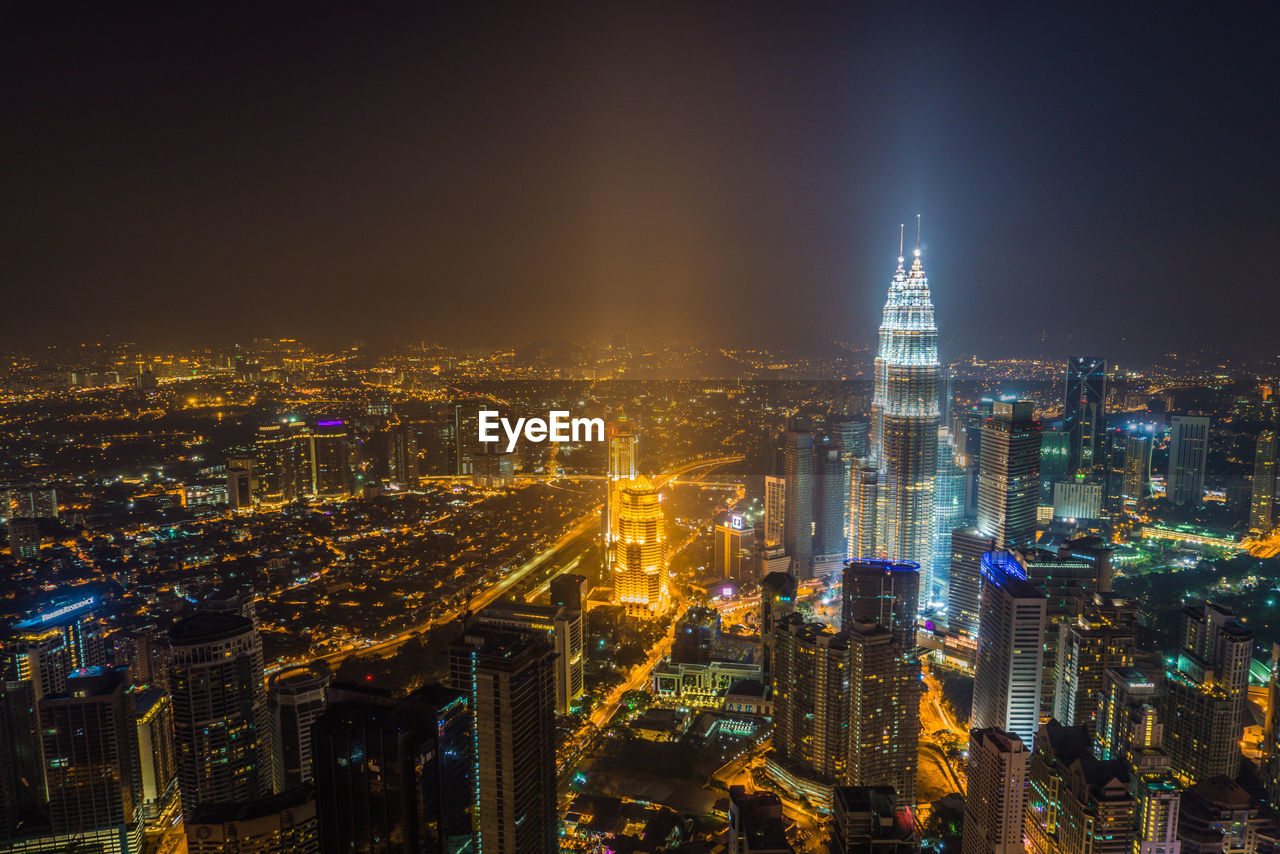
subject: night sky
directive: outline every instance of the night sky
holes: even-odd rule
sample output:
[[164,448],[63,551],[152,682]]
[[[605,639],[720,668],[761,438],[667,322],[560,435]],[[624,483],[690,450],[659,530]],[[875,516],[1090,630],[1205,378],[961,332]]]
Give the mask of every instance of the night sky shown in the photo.
[[675,336],[736,343],[870,342],[897,254],[898,225],[923,214],[923,246],[945,348],[998,356],[1088,352],[1123,360],[1218,344],[1273,353],[1277,350],[1280,159],[1280,4],[1034,4],[672,3],[57,3],[0,3],[1,272],[7,345],[112,339],[153,343],[230,344],[261,335],[298,337],[320,344],[428,341],[509,345],[544,338],[606,341],[618,331],[644,342]]

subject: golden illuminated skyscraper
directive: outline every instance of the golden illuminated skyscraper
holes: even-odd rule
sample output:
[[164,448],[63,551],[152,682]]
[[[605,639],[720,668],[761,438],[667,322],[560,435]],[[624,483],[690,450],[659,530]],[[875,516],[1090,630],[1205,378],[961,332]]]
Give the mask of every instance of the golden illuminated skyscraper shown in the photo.
[[648,479],[642,475],[620,490],[617,536],[612,548],[612,562],[617,601],[624,606],[629,615],[645,617],[659,614],[666,610],[668,593],[664,523],[660,495]]
[[610,427],[608,441],[608,457],[605,508],[604,513],[604,538],[606,555],[612,560],[612,548],[618,538],[621,491],[637,477],[636,454],[637,436],[629,427],[624,417]]

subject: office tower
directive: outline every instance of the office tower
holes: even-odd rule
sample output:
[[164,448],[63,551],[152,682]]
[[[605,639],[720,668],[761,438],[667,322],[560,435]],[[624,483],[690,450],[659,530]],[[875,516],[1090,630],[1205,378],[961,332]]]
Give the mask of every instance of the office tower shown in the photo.
[[468,692],[427,685],[402,698],[357,686],[334,685],[330,688],[330,704],[314,725],[312,737],[316,801],[320,822],[321,850],[326,853],[359,851],[369,854],[452,854],[467,849],[471,841],[475,754],[471,698]]
[[1176,505],[1199,504],[1203,501],[1204,485],[1208,451],[1210,419],[1206,416],[1175,416],[1171,420],[1169,459],[1166,480],[1166,498]]
[[549,593],[551,604],[562,607],[568,612],[583,612],[589,586],[586,576],[566,573],[557,576],[549,582]]
[[1277,430],[1269,429],[1261,432],[1258,437],[1255,450],[1250,511],[1250,529],[1263,535],[1269,533],[1275,525],[1275,515],[1274,508],[1277,479]]
[[670,657],[672,663],[702,665],[710,664],[715,646],[720,636],[721,619],[719,611],[713,608],[701,606],[693,606],[675,624]]
[[790,430],[784,436],[785,505],[786,509],[783,536],[784,549],[792,561],[796,577],[803,580],[811,577],[814,534],[815,455],[813,432]]
[[60,693],[65,689],[66,679],[71,670],[107,665],[108,661],[107,645],[103,626],[95,611],[99,603],[96,596],[76,596],[53,599],[29,617],[14,624],[5,643],[6,657],[11,660],[15,679],[32,682],[37,700],[47,694]]
[[754,556],[755,528],[746,523],[743,514],[727,511],[719,515],[713,527],[714,547],[714,569],[717,577],[742,582],[753,580],[754,572]]
[[982,554],[995,550],[994,539],[984,535],[973,525],[953,531],[950,538],[950,582],[948,588],[948,624],[950,629],[964,637],[977,638],[979,624],[982,575],[981,570]]
[[993,413],[994,401],[985,398],[977,404],[966,407],[953,415],[953,432],[955,433],[965,475],[965,492],[964,496],[966,520],[971,523],[976,520],[978,507],[978,475],[981,459],[982,426]]
[[983,575],[971,725],[977,729],[995,728],[1015,733],[1025,744],[1033,741],[1039,720],[1046,613],[1046,597],[1041,589],[1027,580],[1025,572],[1010,553],[990,552],[983,556],[980,567]]
[[957,458],[959,449],[948,428],[939,427],[938,455],[936,467],[933,563],[932,575],[935,585],[941,586],[942,579],[949,579],[950,573],[952,532],[965,526],[964,490],[965,486],[965,473]]
[[93,667],[76,670],[68,677],[65,693],[47,695],[38,702],[45,781],[49,795],[49,815],[54,836],[73,836],[89,831],[115,829],[126,851],[140,852],[142,801],[134,696],[126,668]]
[[1182,845],[1182,854],[1248,854],[1258,850],[1258,833],[1261,822],[1257,807],[1246,790],[1233,779],[1215,778],[1198,782],[1183,794],[1178,824],[1178,835]]
[[[850,748],[849,717],[849,699],[858,691],[849,676],[850,657],[848,632],[836,633],[821,623],[807,621],[797,612],[774,623],[771,683],[774,706],[773,751],[787,768],[829,787],[845,780]],[[865,656],[867,674],[874,673],[877,664],[887,667],[894,659],[890,633],[882,628],[878,637],[867,637]]]
[[1211,603],[1184,607],[1182,615],[1182,630],[1176,662],[1167,672],[1165,698],[1161,716],[1165,723],[1165,745],[1170,757],[1170,771],[1186,786],[1221,775],[1234,779],[1240,767],[1240,741],[1244,727],[1248,679],[1254,632],[1230,612]]
[[0,841],[11,839],[24,833],[30,817],[44,814],[47,806],[47,791],[44,785],[43,759],[40,742],[40,730],[35,692],[31,682],[12,679],[12,665],[0,683]]
[[314,794],[310,788],[303,786],[278,794],[243,803],[203,805],[184,818],[188,854],[277,854],[282,851],[291,854],[321,854],[319,818]]
[[34,519],[26,518],[10,518],[8,524],[8,540],[10,555],[17,560],[26,560],[38,558],[41,544],[41,536],[38,522]]
[[898,563],[880,560],[850,561],[844,569],[842,587],[842,628],[858,621],[878,623],[892,632],[894,642],[902,655],[908,657],[914,654],[920,577],[919,567],[910,563]]
[[904,270],[901,254],[885,304],[874,371],[873,422],[873,458],[879,472],[877,525],[877,553],[890,560],[917,563],[923,570],[921,604],[932,601],[932,560],[939,377],[936,328],[928,283],[917,250],[909,273]]
[[871,559],[877,556],[876,544],[878,497],[878,471],[871,467],[864,466],[857,469],[851,480],[849,558],[857,560]]
[[815,557],[843,560],[847,550],[847,524],[850,496],[850,468],[852,460],[846,460],[843,451],[828,436],[824,436],[822,444],[816,448],[815,505],[815,529],[813,547]]
[[1084,727],[1065,727],[1050,719],[1036,734],[1035,748],[1030,760],[1029,782],[1024,831],[1030,844],[1029,850],[1038,854],[1056,854],[1060,852],[1096,852],[1100,854],[1133,854],[1136,840],[1136,802],[1130,791],[1131,777],[1126,763],[1120,759],[1101,760],[1094,758],[1089,748],[1090,741]]
[[878,623],[854,621],[844,626],[841,633],[847,653],[848,698],[844,698],[842,686],[829,684],[822,690],[829,692],[820,700],[828,706],[837,706],[839,700],[847,704],[847,758],[843,780],[854,786],[888,785],[896,792],[898,806],[910,811],[915,810],[919,741],[921,725],[919,710],[921,686],[919,661],[905,655],[891,631]]
[[349,443],[350,439],[347,424],[341,420],[323,420],[317,422],[310,436],[310,449],[311,477],[310,494],[321,499],[335,499],[346,498],[351,494],[352,478]]
[[767,688],[771,685],[771,665],[776,626],[784,619],[795,611],[798,585],[794,576],[786,572],[773,572],[765,576],[760,585],[760,605],[761,609],[759,620],[761,643],[762,680]]
[[537,633],[545,637],[555,653],[555,706],[557,714],[568,714],[584,691],[584,634],[581,611],[572,611],[557,605],[541,605],[518,602],[496,602],[475,615],[475,620],[481,625],[516,631]]
[[1023,825],[1029,770],[1029,754],[1025,746],[1015,734],[994,729],[976,729],[971,731],[968,752],[968,782],[964,808],[962,854],[1023,854]]
[[1034,542],[1036,529],[1039,482],[1040,435],[1039,423],[1033,417],[1033,405],[1025,400],[1016,403],[1000,402],[994,404],[993,415],[984,424],[982,430],[982,451],[979,475],[979,499],[977,527],[985,535],[994,539],[998,549]]
[[764,529],[765,543],[770,546],[782,544],[783,540],[785,527],[785,507],[786,485],[785,477],[766,476],[765,481],[765,502]]
[[617,601],[625,607],[629,615],[649,618],[666,611],[668,591],[664,521],[660,495],[647,478],[640,476],[621,489],[619,497],[618,532],[613,548],[614,583]]
[[730,789],[728,847],[727,854],[752,854],[756,852],[789,852],[793,850],[788,842],[780,798],[772,792],[762,791],[748,793],[742,785],[732,785]]
[[309,427],[295,419],[286,419],[278,422],[259,426],[254,444],[253,467],[257,503],[278,505],[294,501],[311,489]]
[[178,808],[178,783],[174,740],[172,703],[168,695],[160,689],[152,688],[136,693],[136,724],[143,816],[148,825],[160,825],[164,819],[171,818]]
[[1042,429],[1041,434],[1040,475],[1039,502],[1040,506],[1052,506],[1054,484],[1058,481],[1068,479],[1070,460],[1070,438],[1068,433],[1062,430]]
[[862,854],[869,851],[878,854],[912,854],[919,850],[911,810],[903,805],[901,795],[888,786],[840,786],[835,788],[833,795],[830,849],[833,854]]
[[[452,684],[472,699],[475,725],[474,740],[478,779],[473,819],[478,832],[479,850],[488,854],[536,854],[558,850],[558,816],[556,800],[556,736],[554,716],[554,652],[541,636],[531,633],[516,633],[472,626],[453,642],[450,652]],[[626,509],[624,505],[622,537],[626,537]]]
[[1102,444],[1105,421],[1104,409],[1106,397],[1107,363],[1104,359],[1089,357],[1072,357],[1067,361],[1064,400],[1063,430],[1068,436],[1068,476],[1092,477],[1099,473],[1104,463],[1104,456]]
[[607,448],[606,489],[605,506],[603,516],[606,560],[613,561],[613,547],[618,538],[622,490],[639,476],[636,451],[638,438],[623,418],[610,426]]
[[393,428],[387,433],[387,450],[388,476],[390,480],[408,488],[418,488],[419,481],[417,431],[407,423]]
[[255,800],[271,791],[271,760],[267,695],[264,677],[261,639],[250,620],[237,614],[200,612],[177,623],[168,633],[172,652],[170,683],[174,717],[174,737],[182,802],[184,813],[203,803]]
[[228,504],[231,509],[247,509],[253,506],[253,478],[251,469],[234,467],[229,462],[226,472],[226,483]]
[[1132,602],[1109,593],[1096,593],[1078,617],[1060,624],[1056,666],[1057,674],[1053,698],[1054,717],[1065,726],[1084,725],[1092,737],[1096,731],[1100,699],[1104,690],[1106,674],[1109,668],[1128,668],[1133,664],[1137,618],[1136,608]]
[[1121,485],[1121,495],[1126,506],[1131,506],[1148,497],[1154,439],[1154,425],[1147,424],[1135,429],[1126,431],[1124,439],[1123,474]]
[[295,788],[311,780],[313,756],[311,737],[312,726],[324,711],[330,676],[327,668],[289,670],[272,677],[269,688],[273,789],[277,794]]

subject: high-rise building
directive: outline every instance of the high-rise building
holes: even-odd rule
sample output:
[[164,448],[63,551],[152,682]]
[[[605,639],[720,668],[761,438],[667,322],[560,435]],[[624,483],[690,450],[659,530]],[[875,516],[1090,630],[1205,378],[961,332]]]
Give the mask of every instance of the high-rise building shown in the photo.
[[1248,854],[1259,849],[1258,844],[1260,818],[1258,808],[1247,790],[1233,779],[1218,777],[1199,782],[1189,788],[1183,796],[1178,823],[1178,832],[1183,854]]
[[681,664],[706,665],[711,662],[716,644],[720,637],[721,619],[719,610],[703,606],[693,606],[676,622],[670,656],[671,662]]
[[952,532],[965,526],[964,492],[965,488],[965,472],[958,460],[959,449],[948,428],[939,427],[938,454],[935,479],[935,500],[933,566],[932,575],[935,586],[941,587],[944,579],[949,580],[950,573]]
[[44,785],[43,760],[40,743],[40,728],[34,687],[31,682],[6,678],[0,681],[0,843],[24,834],[31,817],[42,815],[47,807],[47,791]]
[[[134,696],[126,668],[93,667],[76,670],[67,679],[65,693],[47,695],[38,702],[45,781],[49,796],[49,815],[54,836],[73,836],[84,832],[115,829],[121,840],[136,838],[140,844],[142,816],[142,786],[139,760]],[[122,846],[125,852],[140,852],[139,846]]]
[[[846,637],[848,690],[845,728],[848,754],[843,781],[856,786],[891,786],[896,794],[898,806],[909,811],[915,810],[919,742],[921,726],[919,708],[921,687],[919,662],[903,654],[891,631],[878,623],[855,621],[844,626],[839,636]],[[836,692],[823,698],[825,704],[834,705],[841,692],[841,687],[828,685],[826,690]]]
[[1136,802],[1130,791],[1130,772],[1124,760],[1098,760],[1091,754],[1089,737],[1083,727],[1065,727],[1050,719],[1037,733],[1030,765],[1028,795],[1024,828],[1031,852],[1038,854],[1056,854],[1060,852],[1096,852],[1102,854],[1132,854],[1136,846]]
[[171,651],[170,683],[174,717],[174,737],[183,812],[191,811],[200,803],[250,801],[268,794],[271,788],[271,760],[268,707],[261,640],[251,620],[237,614],[199,612],[177,623],[169,632]]
[[1056,686],[1053,694],[1055,718],[1065,726],[1084,725],[1091,736],[1096,732],[1099,703],[1105,688],[1105,677],[1109,668],[1128,668],[1133,664],[1137,618],[1136,606],[1128,600],[1108,593],[1095,593],[1078,618],[1060,623],[1056,667],[1057,671]]
[[628,614],[648,618],[664,612],[667,608],[668,588],[664,520],[660,495],[647,478],[641,475],[621,490],[619,497],[618,534],[613,546],[614,583],[617,601],[625,607]]
[[309,491],[311,484],[309,427],[296,419],[286,419],[275,423],[261,425],[258,429],[254,445],[253,466],[256,500],[261,504],[276,505],[290,502]]
[[315,723],[312,737],[317,806],[320,819],[321,850],[325,853],[358,851],[374,854],[454,854],[468,849],[472,836],[472,807],[475,770],[473,720],[469,693],[430,685],[401,698],[359,687],[334,684],[330,689],[331,703]]
[[90,595],[63,597],[52,600],[29,617],[14,624],[5,645],[6,656],[12,662],[14,674],[18,680],[32,682],[36,700],[47,694],[60,693],[65,690],[66,678],[71,671],[91,667],[105,666],[108,662],[107,644],[101,619],[97,615],[98,597]]
[[556,713],[568,714],[577,700],[582,697],[584,689],[584,632],[582,612],[555,605],[544,605],[507,601],[493,603],[474,616],[478,624],[511,630],[538,633],[544,636],[556,654],[555,670]]
[[878,472],[874,467],[863,466],[858,468],[851,478],[849,558],[857,560],[871,559],[877,556],[876,542],[878,498]]
[[391,481],[411,489],[419,487],[420,479],[418,460],[418,431],[409,425],[403,423],[387,432],[387,448],[388,476]]
[[1148,497],[1150,493],[1149,486],[1151,475],[1151,462],[1154,440],[1154,425],[1145,424],[1126,431],[1124,438],[1123,469],[1120,491],[1126,508]]
[[1250,511],[1250,529],[1262,534],[1270,532],[1275,524],[1275,497],[1277,481],[1277,450],[1280,445],[1277,440],[1277,430],[1270,429],[1261,431],[1257,439],[1255,450]]
[[982,555],[995,549],[994,538],[983,535],[974,525],[953,531],[950,538],[950,580],[948,588],[948,625],[951,630],[966,638],[977,638],[979,625],[982,575],[981,570]]
[[[475,723],[474,738],[477,779],[473,821],[478,833],[479,850],[488,854],[537,854],[558,850],[558,813],[557,809],[554,652],[542,637],[534,633],[504,632],[492,628],[471,626],[453,643],[449,652],[452,684],[471,698]],[[622,535],[626,538],[625,520]]]
[[137,693],[135,702],[137,718],[136,723],[143,816],[149,826],[160,826],[174,818],[179,806],[177,772],[173,728],[172,702],[167,694],[159,689],[151,688]]
[[714,547],[714,566],[717,577],[742,582],[754,580],[755,565],[755,527],[748,524],[743,514],[738,512],[727,511],[719,515],[713,527]]
[[607,447],[606,486],[605,506],[603,514],[604,541],[606,560],[613,561],[613,547],[619,536],[619,517],[622,490],[639,476],[637,465],[637,451],[638,437],[624,418],[610,426]]
[[994,728],[1015,733],[1025,744],[1033,741],[1039,721],[1046,615],[1046,597],[1041,589],[1027,580],[1026,572],[1009,552],[989,552],[982,557],[981,568],[983,578],[971,723],[977,729]]
[[847,526],[850,497],[850,473],[852,461],[839,446],[838,441],[828,434],[821,437],[821,443],[815,449],[816,462],[815,481],[815,501],[813,550],[816,559],[821,558],[828,563],[831,559],[842,560],[847,552]]
[[771,686],[771,664],[777,625],[796,610],[798,585],[794,576],[786,572],[773,572],[765,576],[760,585],[760,619],[762,678],[766,687]]
[[903,805],[902,796],[889,786],[863,786],[837,786],[833,792],[830,849],[833,854],[862,854],[869,851],[878,854],[913,854],[919,850],[911,809]]
[[[849,646],[847,633],[836,633],[822,623],[808,622],[797,612],[774,623],[771,675],[774,715],[773,752],[787,769],[830,787],[844,780],[849,759],[848,704],[854,689],[849,680]],[[888,630],[882,630],[880,654],[892,658],[891,639]]]
[[1067,479],[1069,473],[1070,457],[1070,436],[1065,430],[1042,429],[1041,440],[1039,504],[1043,507],[1052,507],[1054,484],[1058,481]]
[[1203,501],[1209,439],[1210,419],[1206,416],[1186,416],[1176,415],[1172,417],[1169,450],[1169,459],[1166,480],[1166,498],[1176,505],[1199,504]]
[[742,785],[732,785],[729,791],[729,809],[728,854],[790,854],[794,851],[787,839],[781,800],[775,793],[766,791],[748,792]]
[[770,546],[779,545],[783,542],[785,527],[785,510],[786,482],[784,477],[766,476],[765,481],[765,497],[764,530],[765,544]]
[[1240,744],[1245,722],[1245,709],[1254,632],[1231,612],[1211,603],[1187,606],[1183,609],[1181,637],[1176,662],[1166,673],[1164,702],[1161,717],[1165,723],[1165,746],[1169,754],[1171,772],[1185,786],[1221,775],[1234,779],[1239,770],[1241,758]]
[[1068,455],[1067,474],[1072,477],[1082,475],[1087,478],[1099,475],[1104,464],[1103,433],[1105,426],[1105,407],[1107,378],[1107,364],[1105,359],[1093,357],[1072,357],[1067,361],[1064,397],[1063,431],[1068,435]]
[[917,249],[909,272],[904,269],[902,255],[890,285],[879,335],[879,348],[875,362],[872,413],[872,456],[879,473],[876,548],[879,556],[896,561],[917,563],[922,569],[920,604],[933,601],[932,562],[937,434],[940,366],[937,351],[937,332],[929,286]]
[[326,499],[345,498],[351,494],[352,478],[349,428],[343,420],[319,420],[310,434],[310,472],[311,480],[309,493],[317,498]]
[[1059,481],[1054,484],[1053,517],[1059,519],[1087,521],[1101,519],[1103,515],[1105,486],[1102,482],[1076,479]]
[[17,560],[29,560],[38,558],[42,540],[39,524],[34,518],[9,518],[7,529],[10,555]]
[[328,670],[303,668],[278,674],[272,678],[269,688],[273,788],[276,793],[284,792],[311,781],[313,774],[312,726],[324,711],[330,676]]
[[977,527],[982,534],[995,540],[997,549],[1034,542],[1036,532],[1041,446],[1040,424],[1034,418],[1033,404],[1027,401],[994,403],[993,416],[985,422],[982,429],[982,450],[979,474],[979,498]]
[[797,578],[803,580],[811,578],[814,538],[815,468],[816,462],[813,432],[790,430],[784,435],[785,519],[783,533],[783,545],[792,562]]
[[1029,752],[1016,734],[995,729],[976,729],[971,731],[968,752],[968,771],[961,854],[1023,854],[1023,825],[1029,770]]
[[549,595],[551,604],[562,607],[569,612],[582,612],[587,597],[588,587],[588,579],[582,575],[566,573],[557,576],[549,582]]
[[859,621],[877,623],[890,630],[901,654],[907,657],[914,655],[916,644],[915,639],[920,577],[919,567],[910,563],[898,563],[880,560],[850,561],[844,569],[842,587],[842,628]]

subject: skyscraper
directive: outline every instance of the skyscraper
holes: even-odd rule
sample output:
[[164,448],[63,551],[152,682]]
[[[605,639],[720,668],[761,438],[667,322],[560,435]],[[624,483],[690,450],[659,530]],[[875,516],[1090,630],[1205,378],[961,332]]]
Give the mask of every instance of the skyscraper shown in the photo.
[[474,773],[473,716],[466,692],[428,685],[402,698],[355,686],[333,685],[332,702],[316,722],[313,730],[314,770],[322,852],[366,852],[372,854],[454,854],[470,844]]
[[474,748],[478,778],[473,820],[478,832],[479,850],[488,854],[537,854],[558,850],[558,814],[557,810],[554,652],[544,638],[534,633],[500,631],[489,627],[471,626],[453,643],[449,652],[452,684],[471,698],[475,723]]
[[770,546],[778,545],[783,542],[785,523],[785,508],[786,482],[784,477],[766,476],[765,481],[765,501],[764,524],[765,545]]
[[203,802],[251,801],[271,792],[269,719],[261,640],[250,620],[237,614],[200,612],[177,623],[169,632],[172,655],[170,677],[177,765],[184,812]]
[[619,497],[618,532],[613,547],[614,584],[617,601],[624,606],[628,614],[649,618],[666,610],[668,593],[664,520],[660,495],[647,478],[640,476],[621,489]]
[[[72,835],[115,828],[122,840],[133,838],[141,843],[142,795],[134,698],[126,668],[93,667],[74,671],[67,680],[66,693],[48,695],[38,702],[45,780],[49,795],[49,813],[54,835]],[[124,851],[140,852],[140,845]]]
[[1063,431],[1068,435],[1068,452],[1067,475],[1092,477],[1099,473],[1104,461],[1102,444],[1105,419],[1104,407],[1106,398],[1107,363],[1105,359],[1093,357],[1072,357],[1067,361],[1064,397]]
[[623,417],[610,426],[607,447],[606,487],[605,506],[603,516],[604,540],[606,560],[613,561],[613,546],[618,537],[621,500],[621,491],[637,478],[637,436]]
[[137,693],[135,702],[137,717],[136,726],[140,766],[142,805],[144,818],[149,825],[158,824],[167,818],[171,820],[178,805],[178,787],[173,728],[172,701],[165,692],[153,688]]
[[937,331],[930,291],[917,248],[910,272],[904,270],[902,254],[890,285],[882,319],[878,353],[875,361],[872,412],[873,460],[879,471],[876,549],[879,555],[890,560],[917,563],[922,569],[920,604],[932,601],[932,561],[937,434],[940,366],[937,351]]
[[974,729],[970,734],[968,757],[968,785],[965,799],[962,844],[962,854],[1023,854],[1023,821],[1027,787],[1029,751],[1015,734],[995,729]]
[[1133,505],[1149,496],[1150,471],[1153,448],[1153,425],[1147,424],[1125,432],[1123,463],[1123,478],[1121,484],[1121,494],[1126,506]]
[[965,526],[964,492],[965,488],[965,472],[958,460],[959,448],[948,428],[939,427],[937,468],[935,479],[935,501],[933,567],[932,575],[935,585],[941,586],[942,579],[949,579],[951,558],[951,540],[952,532]]
[[789,430],[784,437],[785,517],[783,532],[784,549],[793,562],[793,571],[800,580],[811,578],[814,535],[815,464],[814,433],[807,431]]
[[975,729],[995,728],[1015,733],[1025,744],[1032,742],[1038,725],[1041,697],[1041,673],[1044,657],[1046,601],[1044,593],[1027,579],[1025,571],[1008,552],[990,552],[983,556],[981,566],[983,581],[971,723]]
[[842,588],[842,627],[851,625],[856,621],[877,623],[889,630],[900,653],[905,657],[913,656],[915,649],[916,615],[918,611],[920,573],[918,565],[878,560],[850,561],[844,570]]
[[1250,511],[1250,529],[1263,534],[1270,532],[1275,522],[1274,504],[1277,479],[1277,431],[1269,429],[1259,433],[1255,450]]
[[849,558],[857,560],[871,559],[877,556],[876,545],[878,497],[878,473],[875,468],[868,466],[861,466],[851,476]]
[[330,680],[328,670],[297,669],[279,674],[272,679],[269,690],[273,785],[275,793],[283,792],[310,781],[313,775],[312,726],[323,712],[326,704],[326,694]]
[[1200,504],[1203,500],[1209,438],[1210,419],[1206,416],[1186,416],[1176,415],[1172,417],[1166,485],[1166,498],[1176,505]]
[[950,539],[950,581],[948,587],[948,623],[951,630],[963,636],[977,639],[979,624],[982,576],[981,571],[982,555],[995,549],[994,538],[983,535],[974,525],[952,531]]
[[774,572],[767,574],[760,584],[760,611],[759,620],[761,639],[762,678],[766,687],[771,686],[771,666],[776,626],[786,617],[795,611],[798,585],[794,576],[786,572]]
[[1039,491],[1039,472],[1041,441],[1039,422],[1033,418],[1033,405],[1027,401],[995,403],[992,417],[986,420],[982,429],[982,451],[979,475],[979,500],[977,526],[982,534],[995,540],[997,549],[1026,544],[1035,540]]
[[1244,729],[1248,679],[1254,632],[1230,612],[1210,602],[1183,608],[1181,637],[1176,663],[1167,671],[1165,697],[1161,716],[1165,723],[1165,746],[1170,756],[1170,770],[1185,786],[1221,775],[1233,778],[1238,773],[1241,759],[1240,740]]
[[1096,730],[1099,702],[1105,687],[1104,678],[1109,668],[1127,668],[1133,664],[1137,618],[1136,608],[1130,601],[1108,593],[1096,593],[1078,618],[1061,623],[1057,655],[1057,675],[1054,696],[1054,717],[1065,726],[1084,725],[1092,737]]
[[1040,483],[1039,506],[1051,506],[1053,502],[1053,489],[1056,482],[1067,479],[1070,461],[1069,457],[1070,437],[1066,431],[1060,430],[1042,429],[1041,438]]
[[[856,691],[849,678],[849,638],[847,632],[835,633],[822,623],[808,622],[799,613],[793,613],[774,624],[773,652],[771,676],[774,705],[773,751],[787,769],[814,780],[828,787],[844,781],[849,759],[849,698]],[[886,663],[892,655],[890,634],[882,628],[877,652]],[[873,653],[868,651],[868,669]]]
[[568,715],[574,702],[582,696],[584,688],[584,635],[581,611],[552,604],[546,605],[517,602],[496,602],[474,616],[478,623],[512,630],[537,632],[544,635],[556,654],[555,668],[556,712]]
[[[855,786],[891,786],[895,791],[898,806],[915,811],[919,742],[921,725],[919,711],[921,685],[919,661],[904,655],[891,630],[875,622],[854,621],[842,627],[848,658],[847,759],[844,780]],[[837,685],[835,694],[828,694],[822,701],[831,706],[841,691]]]
[[348,428],[344,420],[318,420],[310,436],[310,494],[318,498],[344,498],[350,495],[352,484]]

